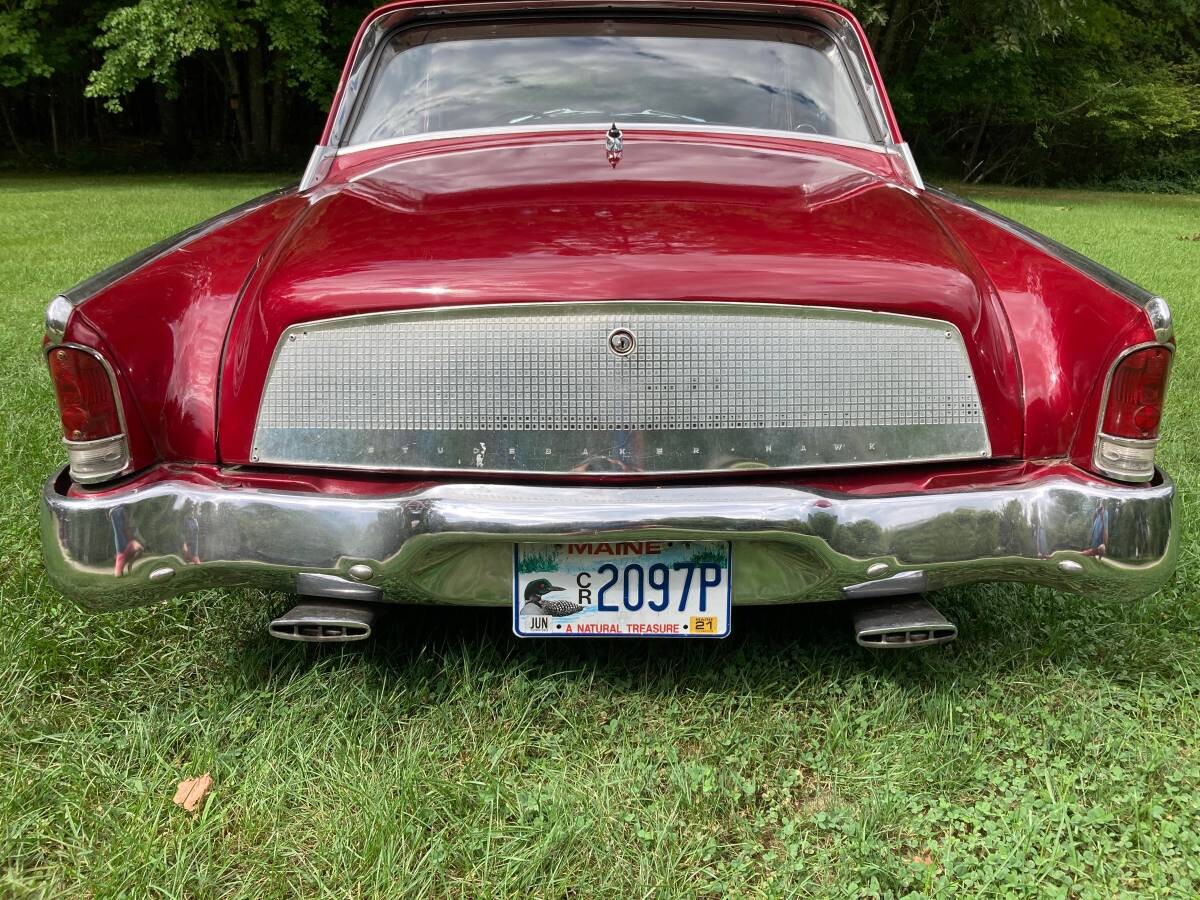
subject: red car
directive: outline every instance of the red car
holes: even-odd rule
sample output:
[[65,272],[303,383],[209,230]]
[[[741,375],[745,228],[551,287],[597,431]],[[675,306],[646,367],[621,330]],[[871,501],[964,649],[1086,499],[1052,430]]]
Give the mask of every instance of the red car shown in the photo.
[[209,587],[247,585],[297,594],[303,603],[271,625],[275,635],[306,641],[365,638],[378,602],[510,606],[517,635],[721,637],[731,630],[731,606],[848,598],[861,644],[899,647],[950,639],[956,630],[922,598],[927,591],[976,582],[1015,581],[1122,600],[1158,590],[1176,561],[1175,486],[1153,461],[1174,342],[1167,303],[1065,247],[921,181],[858,22],[843,8],[817,0],[536,0],[527,3],[406,0],[373,11],[357,34],[324,132],[299,185],[265,196],[169,239],[61,294],[48,307],[45,348],[59,404],[69,464],[45,484],[41,530],[49,575],[64,594],[95,610],[145,603]]

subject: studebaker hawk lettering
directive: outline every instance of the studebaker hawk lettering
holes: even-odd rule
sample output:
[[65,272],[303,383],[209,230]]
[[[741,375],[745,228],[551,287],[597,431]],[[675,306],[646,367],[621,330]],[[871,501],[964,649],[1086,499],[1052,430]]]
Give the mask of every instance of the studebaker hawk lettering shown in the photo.
[[862,31],[850,12],[824,0],[536,0],[530,3],[401,0],[372,11],[357,36],[324,129],[300,181],[169,239],[62,293],[47,309],[45,351],[58,402],[68,465],[45,483],[41,526],[48,576],[68,597],[96,610],[147,603],[212,587],[248,585],[300,595],[301,604],[272,623],[272,634],[294,640],[353,640],[369,636],[377,604],[418,602],[510,606],[516,635],[718,637],[729,633],[734,606],[846,598],[861,644],[908,647],[951,639],[956,629],[923,599],[928,591],[977,582],[1014,581],[1121,599],[1153,593],[1172,574],[1177,546],[1174,485],[1154,460],[1175,339],[1166,302],[1073,251],[921,180]]

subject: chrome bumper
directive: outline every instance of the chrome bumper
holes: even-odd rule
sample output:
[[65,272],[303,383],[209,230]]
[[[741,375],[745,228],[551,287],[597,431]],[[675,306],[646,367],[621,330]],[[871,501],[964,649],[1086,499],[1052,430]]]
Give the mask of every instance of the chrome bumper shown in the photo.
[[379,498],[223,487],[168,481],[79,498],[63,496],[61,472],[44,485],[41,517],[42,537],[49,578],[65,595],[91,609],[110,609],[152,602],[204,588],[246,586],[290,592],[303,572],[332,575],[377,586],[388,601],[497,605],[511,603],[512,542],[593,538],[729,539],[734,545],[733,602],[743,604],[794,602],[887,592],[889,577],[898,592],[991,581],[1028,582],[1082,594],[1125,600],[1154,592],[1170,577],[1176,559],[1175,487],[1164,473],[1149,486],[1109,486],[1068,472],[1010,486],[869,497],[825,493],[773,485],[584,488],[470,484],[447,484]]

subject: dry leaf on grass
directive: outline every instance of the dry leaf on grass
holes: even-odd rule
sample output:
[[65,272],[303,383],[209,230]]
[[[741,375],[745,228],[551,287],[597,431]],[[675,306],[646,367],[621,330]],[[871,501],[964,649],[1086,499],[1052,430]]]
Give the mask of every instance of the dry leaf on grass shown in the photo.
[[924,865],[933,865],[933,859],[929,851],[912,856],[910,860],[912,863]]
[[210,774],[206,772],[198,778],[184,779],[179,783],[174,798],[174,803],[191,813],[197,812],[211,788],[213,783]]

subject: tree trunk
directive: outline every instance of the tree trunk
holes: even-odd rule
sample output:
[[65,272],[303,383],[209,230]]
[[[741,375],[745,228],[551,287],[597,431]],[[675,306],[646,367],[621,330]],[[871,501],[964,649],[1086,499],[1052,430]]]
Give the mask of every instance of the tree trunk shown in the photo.
[[908,15],[910,5],[908,0],[898,0],[892,8],[884,35],[882,46],[878,55],[878,65],[885,78],[889,78],[894,74],[893,65],[897,42]]
[[7,104],[0,104],[0,111],[3,115],[5,125],[14,148],[18,155],[22,157],[26,155],[24,150],[18,139],[17,135],[14,130],[12,124],[8,111]]
[[985,108],[973,141],[968,153],[965,165],[968,172],[974,172],[981,164],[976,161],[989,123],[994,101],[990,98]]
[[52,93],[49,96],[49,117],[51,130],[52,144],[52,152],[55,157],[60,156],[58,129],[54,97]]
[[247,53],[248,65],[248,88],[253,154],[256,160],[264,160],[270,154],[270,132],[264,55],[261,43],[249,48]]
[[873,50],[878,49],[881,45],[882,39],[894,22],[893,18],[898,0],[889,0],[879,16],[872,21],[865,29],[869,44]]
[[93,111],[93,121],[95,128],[97,142],[99,146],[104,146],[107,137],[105,111],[101,101],[97,99],[90,101]]
[[284,144],[283,135],[286,120],[287,102],[287,87],[286,76],[281,66],[277,64],[274,73],[272,87],[270,136],[270,152],[275,157],[281,156]]
[[155,98],[159,121],[160,136],[163,142],[164,156],[169,160],[175,162],[181,161],[187,154],[187,143],[182,121],[178,113],[179,106],[178,99],[169,97],[165,88],[161,85],[155,85]]
[[242,101],[241,92],[241,78],[237,63],[231,51],[226,49],[224,54],[229,82],[229,106],[234,110],[242,159],[248,159],[251,155],[251,143],[250,130],[245,105]]

